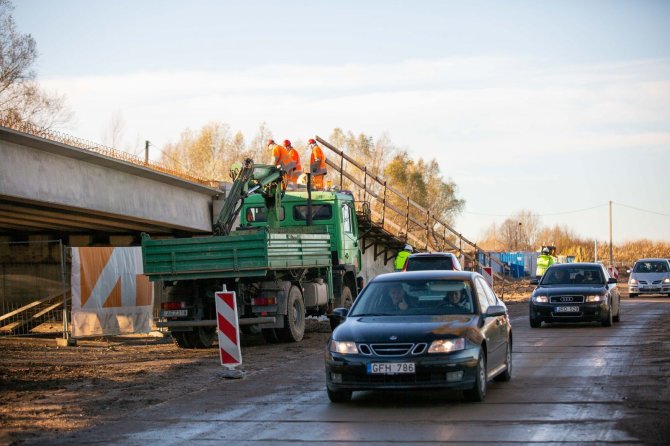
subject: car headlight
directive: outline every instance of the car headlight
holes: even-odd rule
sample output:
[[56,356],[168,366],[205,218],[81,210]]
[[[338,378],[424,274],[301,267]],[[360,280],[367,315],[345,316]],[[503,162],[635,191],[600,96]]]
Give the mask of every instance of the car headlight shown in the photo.
[[465,348],[465,342],[464,338],[456,338],[454,339],[446,339],[436,340],[432,342],[428,350],[428,353],[447,353],[462,350]]
[[586,302],[600,302],[604,300],[603,296],[599,295],[587,295],[586,298]]
[[630,277],[629,284],[634,285],[635,285],[639,282],[635,279]]
[[663,280],[663,284],[670,284],[670,278],[666,278],[664,279]]
[[343,354],[357,354],[358,350],[355,342],[347,341],[339,341],[331,340],[329,348],[330,352],[333,352]]
[[535,296],[534,298],[533,296],[533,301],[539,303],[547,303],[548,301],[548,300],[547,296]]

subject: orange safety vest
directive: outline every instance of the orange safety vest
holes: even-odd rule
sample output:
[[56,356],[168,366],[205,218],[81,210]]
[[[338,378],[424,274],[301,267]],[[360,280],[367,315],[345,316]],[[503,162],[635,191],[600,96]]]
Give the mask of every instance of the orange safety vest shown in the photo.
[[281,165],[285,169],[287,165],[293,161],[291,156],[286,148],[275,143],[272,149],[273,162],[277,165]]
[[[320,161],[317,170],[321,170],[326,171],[326,160],[324,154],[322,150],[318,145],[313,145],[310,158],[310,166],[313,166],[318,159]],[[314,173],[314,168],[312,167],[312,173]]]
[[302,168],[299,154],[297,150],[291,146],[288,150],[291,157],[295,164],[295,168],[294,171],[297,172],[301,172]]

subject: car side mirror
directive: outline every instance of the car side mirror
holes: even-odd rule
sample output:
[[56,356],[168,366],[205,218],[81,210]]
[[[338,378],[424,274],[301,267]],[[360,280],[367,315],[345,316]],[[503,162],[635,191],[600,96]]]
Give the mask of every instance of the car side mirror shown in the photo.
[[614,284],[618,283],[617,279],[615,278],[609,277],[607,283],[610,284]]
[[331,328],[333,329],[343,322],[346,318],[348,314],[349,310],[348,308],[335,308],[332,312],[328,317],[331,323]]
[[537,285],[539,284],[539,280],[541,279],[538,278],[534,278],[530,280],[530,284],[533,285]]
[[502,316],[506,315],[507,311],[505,307],[501,305],[493,305],[488,307],[486,311],[483,315],[485,318],[490,317]]

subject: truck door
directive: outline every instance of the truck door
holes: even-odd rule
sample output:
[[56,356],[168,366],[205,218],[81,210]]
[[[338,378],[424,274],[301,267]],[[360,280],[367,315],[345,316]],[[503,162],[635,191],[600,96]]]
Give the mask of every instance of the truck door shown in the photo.
[[342,222],[342,255],[344,256],[343,260],[345,264],[354,264],[357,273],[360,269],[360,252],[358,247],[357,234],[355,220],[355,214],[352,205],[348,202],[340,203],[340,211]]

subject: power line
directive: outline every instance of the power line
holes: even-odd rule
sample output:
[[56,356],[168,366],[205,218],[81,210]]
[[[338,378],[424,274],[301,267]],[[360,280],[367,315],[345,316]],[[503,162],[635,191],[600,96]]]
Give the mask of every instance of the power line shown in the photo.
[[614,204],[639,211],[658,215],[668,217],[670,217],[670,214],[667,214],[655,211],[640,208],[624,204],[623,203],[613,202]]
[[[594,206],[586,208],[574,210],[557,212],[552,213],[538,214],[532,213],[539,217],[561,215],[577,213],[591,210],[607,206],[609,204],[605,203]],[[467,214],[494,217],[513,217],[518,215],[506,214],[491,214],[485,213],[469,212],[465,211],[462,213]]]

